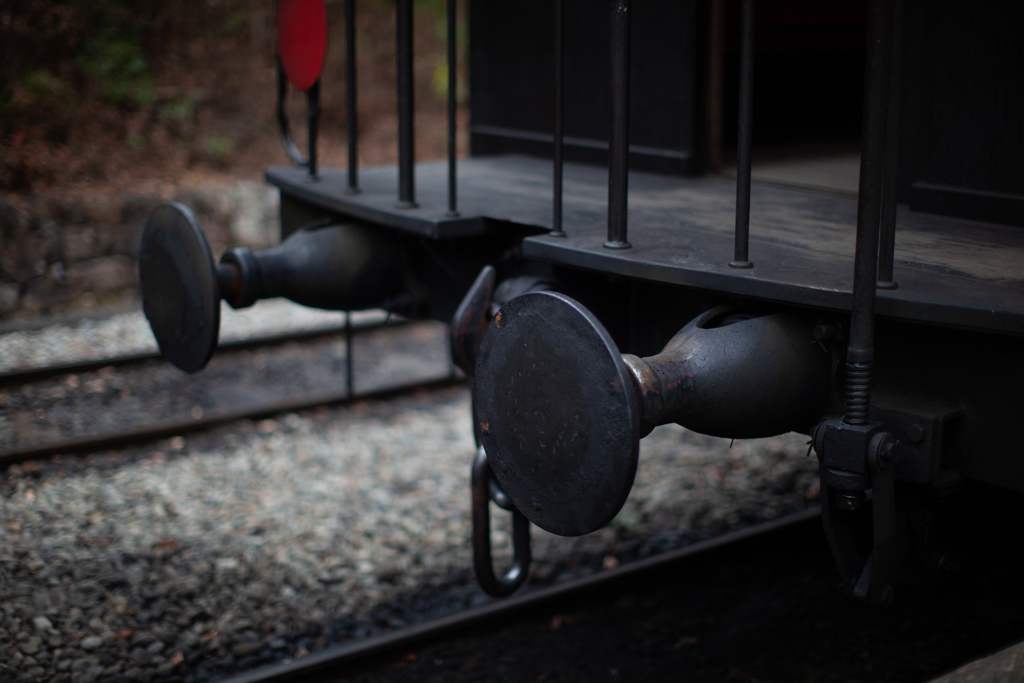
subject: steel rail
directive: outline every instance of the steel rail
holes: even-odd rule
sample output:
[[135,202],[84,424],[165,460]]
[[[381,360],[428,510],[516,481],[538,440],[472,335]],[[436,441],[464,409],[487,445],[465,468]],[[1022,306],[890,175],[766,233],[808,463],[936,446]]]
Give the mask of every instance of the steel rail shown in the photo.
[[462,377],[450,372],[446,375],[416,382],[356,393],[350,393],[347,386],[342,390],[312,393],[299,397],[264,403],[256,406],[205,412],[199,418],[179,418],[152,422],[142,427],[110,433],[80,437],[40,444],[8,451],[0,452],[0,467],[59,454],[74,454],[91,452],[200,431],[223,424],[245,419],[255,419],[327,405],[342,405],[363,399],[387,400],[422,389],[436,390],[464,383]]
[[727,546],[785,530],[798,525],[812,522],[820,517],[820,509],[813,508],[687,546],[680,549],[634,562],[583,578],[529,592],[513,598],[503,599],[389,633],[328,648],[288,663],[269,665],[225,679],[220,683],[280,683],[299,680],[317,680],[311,677],[328,675],[338,669],[378,655],[401,652],[413,645],[423,644],[479,626],[489,624],[540,608],[547,604],[593,591],[602,590],[616,584],[634,580],[678,562],[693,558]]
[[[121,367],[159,359],[163,356],[158,351],[147,351],[110,358],[79,361],[33,368],[0,372],[0,387],[24,384],[69,374],[77,374],[94,371],[107,367]],[[346,325],[325,328],[277,333],[243,339],[227,341],[219,344],[217,350],[240,350],[285,343],[291,341],[305,341],[345,333]],[[410,321],[393,318],[389,321],[379,321],[353,325],[354,330],[369,331],[387,326],[392,327],[406,324]]]

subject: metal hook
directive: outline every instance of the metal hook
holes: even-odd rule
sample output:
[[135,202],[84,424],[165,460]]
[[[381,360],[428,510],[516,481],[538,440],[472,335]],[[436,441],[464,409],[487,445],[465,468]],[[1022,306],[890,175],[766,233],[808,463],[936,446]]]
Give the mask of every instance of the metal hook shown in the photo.
[[281,130],[282,141],[286,152],[296,165],[303,166],[308,164],[308,159],[303,155],[294,142],[291,133],[285,105],[288,87],[287,79],[280,56],[277,57],[278,70],[278,83],[277,116],[279,126]]
[[[514,507],[493,477],[484,448],[480,446],[473,463],[471,481],[473,509],[472,515],[473,535],[474,568],[479,583],[485,592],[494,597],[502,597],[512,594],[526,581],[531,560],[530,535],[530,524],[527,518]],[[492,500],[512,513],[513,529],[513,564],[500,578],[494,573],[490,533],[490,517],[489,504]]]
[[303,155],[295,143],[292,137],[286,109],[286,101],[288,86],[288,82],[282,59],[278,55],[278,83],[277,116],[282,142],[288,155],[296,165],[309,168],[310,176],[315,178],[317,170],[316,142],[317,134],[317,121],[320,115],[319,79],[307,90],[307,122],[309,141],[308,155]]
[[[850,513],[859,509],[865,499],[864,492],[859,490],[839,490],[828,482],[826,462],[823,458],[820,469],[822,517],[825,534],[837,566],[844,590],[855,597],[877,607],[888,606],[894,597],[890,580],[901,562],[907,546],[904,523],[895,494],[893,464],[893,452],[898,443],[888,432],[878,432],[867,446],[866,463],[870,473],[870,488],[872,492],[872,547],[866,555],[859,550],[855,542]],[[820,459],[823,454],[816,445]],[[819,431],[815,430],[815,442]]]

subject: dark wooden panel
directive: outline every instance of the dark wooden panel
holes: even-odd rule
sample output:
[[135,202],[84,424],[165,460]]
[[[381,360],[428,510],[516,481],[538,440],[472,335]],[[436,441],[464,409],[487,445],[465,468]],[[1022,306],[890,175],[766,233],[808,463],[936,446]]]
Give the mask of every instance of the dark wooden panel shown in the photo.
[[907,54],[903,79],[904,113],[901,153],[901,197],[919,210],[1019,225],[1024,224],[1024,102],[1024,42],[1019,38],[1024,21],[1024,3],[995,0],[980,5],[951,0],[907,0]]
[[[551,156],[550,138],[554,124],[554,4],[548,0],[522,0],[518,2],[473,1],[470,8],[472,121],[471,127],[473,155],[513,152]],[[669,0],[661,2],[638,2],[632,4],[631,97],[630,141],[636,148],[630,162],[639,167],[677,173],[692,173],[701,169],[695,146],[699,141],[696,129],[701,98],[696,64],[700,17],[696,0]],[[565,115],[566,155],[569,159],[604,163],[609,129],[609,58],[611,3],[588,0],[565,0]]]

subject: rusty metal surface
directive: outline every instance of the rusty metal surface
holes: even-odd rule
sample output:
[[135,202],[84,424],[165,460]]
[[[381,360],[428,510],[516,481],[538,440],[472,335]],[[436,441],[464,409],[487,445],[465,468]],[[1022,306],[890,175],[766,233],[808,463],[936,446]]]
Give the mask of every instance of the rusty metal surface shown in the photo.
[[813,342],[813,320],[784,313],[762,315],[722,306],[698,316],[673,337],[659,354],[644,358],[625,356],[642,398],[642,433],[646,434],[656,426],[674,422],[699,433],[729,438],[757,438],[795,431],[807,433],[821,418],[827,408],[831,382],[831,359],[826,347]]

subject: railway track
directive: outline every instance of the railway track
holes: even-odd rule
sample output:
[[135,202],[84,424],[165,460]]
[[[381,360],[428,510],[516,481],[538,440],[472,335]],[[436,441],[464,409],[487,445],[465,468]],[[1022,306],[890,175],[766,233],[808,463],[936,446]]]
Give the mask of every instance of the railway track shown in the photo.
[[[4,614],[0,622],[0,678],[54,681],[126,679],[210,681],[265,663],[319,651],[331,643],[372,637],[433,616],[479,607],[486,599],[470,575],[468,471],[473,455],[468,393],[462,386],[439,390],[450,374],[445,326],[409,324],[354,332],[350,357],[343,339],[328,337],[218,353],[205,372],[186,376],[159,360],[37,380],[20,394],[4,386],[3,419],[115,431],[134,419],[140,425],[177,413],[192,421],[192,408],[199,404],[205,418],[232,400],[282,399],[287,386],[308,397],[313,381],[347,396],[347,358],[352,358],[356,394],[433,380],[433,391],[396,391],[388,401],[343,402],[308,410],[293,409],[262,420],[240,419],[198,432],[177,431],[172,438],[127,441],[114,449],[88,446],[83,458],[40,458],[0,470],[0,510],[5,542],[0,548],[0,581]],[[636,505],[606,532],[568,541],[534,531],[534,585],[551,585],[599,570],[612,554],[645,556],[701,538],[769,506],[775,514],[806,503],[804,462],[780,459],[790,446],[737,447],[721,458],[719,444],[671,431],[649,439],[648,466],[638,479]],[[688,499],[692,512],[678,515],[655,488],[673,480],[660,471],[681,449],[690,449],[694,465],[685,476],[745,488],[723,511],[715,510],[699,491]],[[766,495],[730,473],[743,456],[783,489]],[[657,534],[667,518],[699,530]],[[495,514],[495,549],[503,549],[502,517]]]
[[[283,332],[231,340],[221,345],[209,371],[190,377],[172,369],[153,351],[10,371],[0,374],[0,417],[6,432],[0,439],[0,464],[9,464],[57,454],[86,452],[191,432],[238,420],[253,419],[363,398],[383,398],[410,390],[446,386],[459,381],[447,359],[443,325],[394,321],[381,317],[358,325]],[[365,348],[367,357],[353,360]]]
[[580,579],[548,587],[373,638],[341,645],[291,662],[251,671],[228,679],[224,683],[282,683],[288,681],[352,682],[421,680],[426,681],[723,681],[874,681],[925,682],[1024,638],[1024,626],[1014,618],[1024,596],[1006,572],[981,589],[977,573],[937,589],[905,586],[900,601],[888,610],[874,610],[839,596],[817,510],[808,510]]
[[[161,355],[157,349],[109,357],[57,363],[50,365],[9,370],[0,372],[0,387],[24,384],[70,374],[81,374],[109,367],[114,368],[129,366],[160,359]],[[292,341],[314,340],[346,333],[346,327],[342,325],[320,329],[292,331],[227,341],[218,346],[218,350],[225,351],[252,349]],[[367,325],[360,325],[358,329],[380,327],[385,323],[381,321]]]
[[[400,671],[421,659],[420,653],[465,636],[470,629],[491,632],[508,626],[508,622],[555,618],[572,603],[587,599],[606,600],[608,593],[650,578],[731,545],[739,546],[753,539],[770,536],[817,520],[820,515],[816,510],[808,510],[742,530],[730,533],[677,550],[565,583],[538,589],[376,637],[334,647],[295,661],[268,667],[229,678],[223,683],[283,683],[289,681],[327,681],[344,679],[362,666],[361,674],[366,675],[365,665],[369,662],[374,669],[396,667]],[[456,665],[461,666],[472,660],[471,656]],[[428,666],[435,668],[442,665],[431,662]]]
[[[7,541],[0,552],[5,617],[0,623],[0,674],[33,680],[127,680],[218,681],[244,670],[235,680],[679,680],[678,671],[694,672],[687,680],[924,680],[1019,637],[1013,604],[982,597],[906,593],[893,612],[876,613],[849,602],[835,591],[833,568],[812,511],[762,526],[763,520],[806,506],[814,494],[802,439],[736,447],[673,429],[650,436],[631,502],[612,526],[582,539],[559,539],[534,530],[534,578],[524,596],[494,603],[479,593],[469,572],[467,472],[472,453],[465,388],[439,389],[451,381],[444,328],[412,324],[355,330],[349,347],[337,333],[222,351],[205,372],[187,377],[154,359],[32,381],[26,409],[58,418],[65,411],[131,412],[137,419],[184,409],[187,423],[167,426],[163,436],[121,433],[117,451],[84,443],[89,458],[41,460],[0,473]],[[222,413],[222,427],[189,436],[188,427],[210,426],[190,414],[198,398],[236,399],[266,385],[280,402],[284,376],[296,381],[303,402],[279,408],[240,407],[238,420]],[[332,406],[304,411],[300,406],[332,402],[297,379],[304,368],[338,392]],[[163,373],[179,382],[161,394],[133,381]],[[172,396],[157,408],[130,408],[134,394]],[[351,358],[356,395],[387,397],[387,401],[348,402]],[[72,374],[89,402],[69,401]],[[219,404],[205,404],[201,417],[211,422]],[[243,418],[261,411],[277,414],[261,422]],[[5,386],[3,410],[12,411],[11,389]],[[438,389],[409,394],[408,384]],[[61,400],[50,392],[57,386],[69,391]],[[906,660],[893,659],[902,648],[913,654]],[[38,630],[42,615],[53,630]]]

